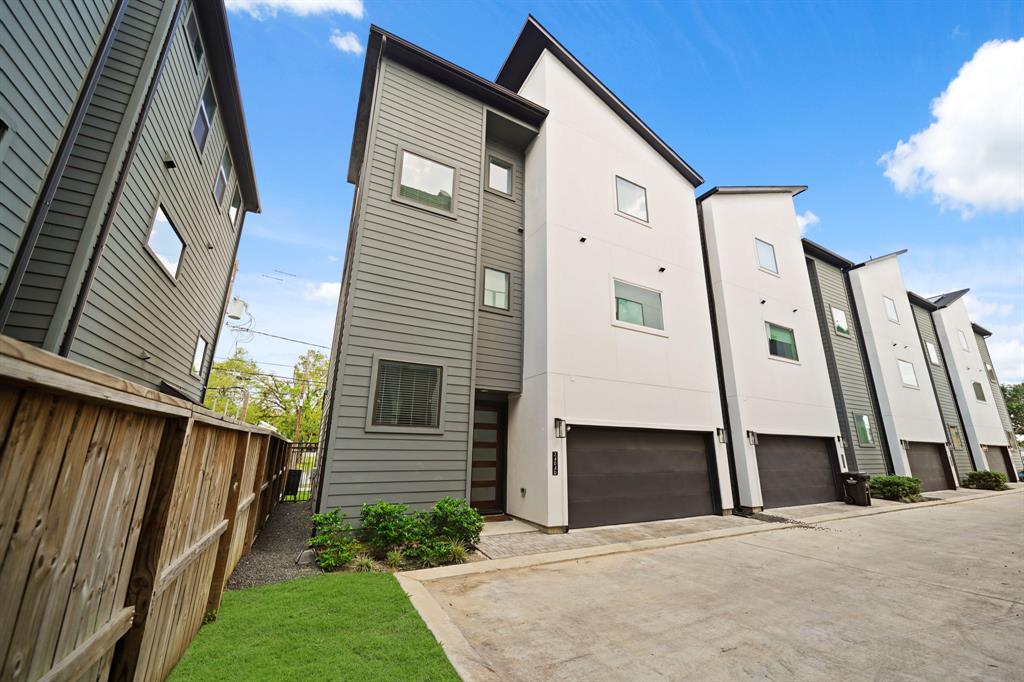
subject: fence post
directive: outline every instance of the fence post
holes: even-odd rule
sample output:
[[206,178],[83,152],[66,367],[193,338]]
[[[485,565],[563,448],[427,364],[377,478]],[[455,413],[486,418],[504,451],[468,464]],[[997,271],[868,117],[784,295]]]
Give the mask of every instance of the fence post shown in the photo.
[[236,528],[236,520],[240,495],[240,486],[245,466],[250,433],[246,431],[236,433],[236,442],[233,458],[229,492],[225,504],[224,515],[228,523],[226,530],[220,537],[213,576],[207,604],[207,612],[213,612],[219,609],[227,576],[227,564]]
[[168,514],[172,500],[179,466],[194,421],[191,416],[187,418],[168,418],[165,422],[156,458],[137,548],[127,592],[125,604],[134,608],[133,625],[116,646],[111,668],[110,680],[134,680],[153,592],[157,578],[167,525]]

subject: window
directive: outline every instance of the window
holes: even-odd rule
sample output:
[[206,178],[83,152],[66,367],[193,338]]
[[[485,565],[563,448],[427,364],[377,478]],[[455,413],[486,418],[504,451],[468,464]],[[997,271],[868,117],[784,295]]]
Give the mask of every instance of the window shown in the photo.
[[202,369],[204,363],[207,346],[207,342],[201,335],[197,339],[194,355],[191,368],[191,374],[197,377],[201,377]]
[[993,367],[990,363],[986,362],[985,365],[986,373],[989,379],[993,383],[999,383]]
[[211,83],[208,78],[201,97],[192,130],[193,139],[201,154],[204,149],[209,133],[213,126],[214,118],[217,106]]
[[769,349],[770,355],[794,361],[798,360],[797,348],[795,342],[795,335],[792,329],[786,328],[766,321],[766,328],[768,337]]
[[966,336],[962,330],[957,330],[959,341],[961,348],[965,351],[969,351],[969,347],[968,342]]
[[177,231],[167,217],[161,205],[156,212],[147,242],[147,247],[172,278],[176,278],[184,248],[184,243]]
[[1019,450],[1018,442],[1015,435],[1011,430],[1006,432],[1009,448],[1013,451]]
[[902,360],[897,360],[898,365],[902,380],[905,386],[917,388],[919,387],[915,369],[912,363]]
[[446,213],[454,213],[454,203],[453,198],[456,172],[454,168],[425,158],[404,150],[400,154],[400,173],[398,187],[396,191],[397,197]]
[[940,362],[936,346],[932,342],[926,341],[925,343],[928,356],[930,362],[934,365],[940,365]]
[[646,194],[645,188],[620,177],[616,176],[616,186],[617,210],[621,213],[648,223],[648,214]]
[[483,305],[488,307],[509,310],[509,274],[492,268],[484,268],[484,290]]
[[772,244],[755,238],[755,243],[759,267],[772,273],[779,274],[774,247]]
[[232,163],[229,150],[225,148],[215,182],[213,189],[213,195],[219,208],[222,203],[230,176],[232,168]]
[[619,322],[659,330],[664,330],[661,296],[659,292],[615,280],[614,285],[615,307],[615,319]]
[[883,297],[884,299],[887,318],[890,322],[899,323],[899,318],[895,301],[891,298],[887,297]]
[[854,419],[858,441],[861,446],[869,446],[874,445],[874,439],[869,416],[865,414],[854,414]]
[[982,384],[979,382],[972,382],[973,389],[977,400],[982,402],[986,402],[986,398]]
[[488,164],[487,184],[488,188],[504,194],[511,195],[513,188],[513,165],[495,158],[491,157]]
[[194,10],[189,16],[185,27],[188,40],[191,47],[196,66],[200,64],[203,57],[204,51],[196,17]]
[[239,188],[236,186],[229,208],[229,219],[232,225],[236,225],[238,216],[241,210],[242,201]]
[[848,320],[845,311],[832,307],[831,312],[833,320],[833,325],[836,333],[849,336],[850,330]]
[[958,451],[964,449],[964,444],[961,432],[958,426],[948,425],[951,446]]
[[378,361],[371,417],[372,426],[423,428],[436,428],[440,427],[441,392],[443,376],[443,368],[439,366],[387,360]]

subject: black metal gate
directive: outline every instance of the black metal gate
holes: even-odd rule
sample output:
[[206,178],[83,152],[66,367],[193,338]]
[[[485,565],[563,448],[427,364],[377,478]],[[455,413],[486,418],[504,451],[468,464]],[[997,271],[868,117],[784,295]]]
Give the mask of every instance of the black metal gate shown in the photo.
[[282,501],[289,502],[307,501],[311,499],[314,482],[318,469],[318,442],[298,442],[290,444],[287,460],[287,472]]

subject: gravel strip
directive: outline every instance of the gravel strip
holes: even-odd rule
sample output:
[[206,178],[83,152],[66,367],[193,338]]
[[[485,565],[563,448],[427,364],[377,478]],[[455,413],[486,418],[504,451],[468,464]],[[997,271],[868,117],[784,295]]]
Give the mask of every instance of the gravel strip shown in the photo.
[[311,531],[310,516],[312,512],[310,502],[282,502],[275,508],[268,521],[254,543],[251,553],[242,557],[228,581],[227,589],[247,588],[269,583],[280,582],[303,576],[315,575],[322,572],[314,564],[302,566],[295,564],[296,557],[304,550]]

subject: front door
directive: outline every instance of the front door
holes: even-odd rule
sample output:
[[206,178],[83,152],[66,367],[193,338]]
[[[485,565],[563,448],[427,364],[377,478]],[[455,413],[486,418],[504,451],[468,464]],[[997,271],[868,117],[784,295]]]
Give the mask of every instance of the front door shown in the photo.
[[477,402],[475,409],[473,433],[472,470],[470,502],[472,507],[482,514],[504,514],[505,487],[506,406],[499,404]]

